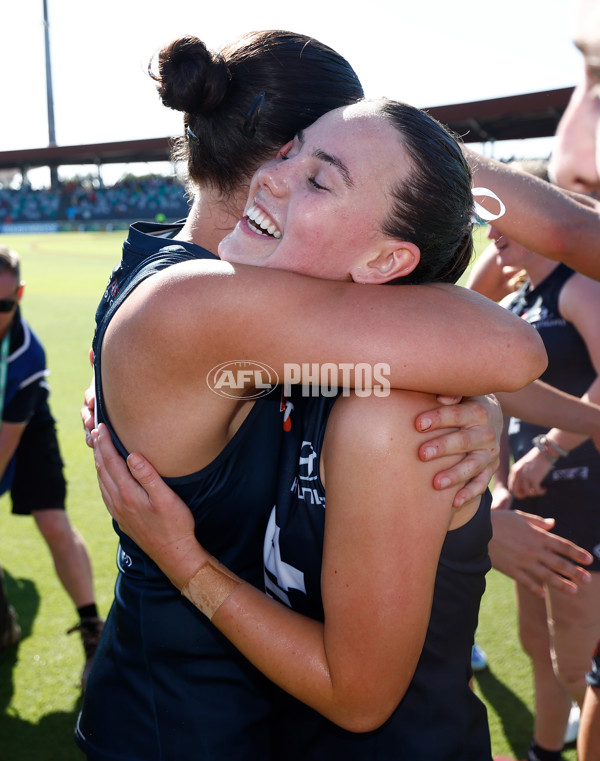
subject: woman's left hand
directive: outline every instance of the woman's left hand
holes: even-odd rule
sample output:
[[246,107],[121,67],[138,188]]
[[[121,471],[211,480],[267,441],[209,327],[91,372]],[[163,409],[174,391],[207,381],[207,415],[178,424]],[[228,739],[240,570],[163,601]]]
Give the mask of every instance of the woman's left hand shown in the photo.
[[190,578],[208,555],[199,545],[194,533],[194,518],[188,507],[165,483],[148,461],[141,454],[131,454],[126,463],[115,448],[105,425],[101,425],[91,433],[99,486],[107,509],[122,531],[132,538],[144,552],[150,556],[179,589]]
[[547,490],[542,485],[542,481],[552,469],[553,465],[537,448],[533,448],[528,452],[514,464],[509,473],[508,486],[510,492],[518,499],[524,499],[528,497],[535,497],[545,495]]
[[426,461],[450,454],[465,454],[464,458],[455,466],[436,474],[433,484],[435,489],[441,489],[463,485],[454,497],[453,505],[458,508],[465,502],[484,493],[499,464],[499,445],[503,422],[501,407],[495,397],[489,396],[468,398],[461,401],[451,397],[438,397],[441,407],[418,416],[415,423],[417,430],[427,433],[442,428],[454,427],[460,430],[427,441],[419,447],[419,458]]

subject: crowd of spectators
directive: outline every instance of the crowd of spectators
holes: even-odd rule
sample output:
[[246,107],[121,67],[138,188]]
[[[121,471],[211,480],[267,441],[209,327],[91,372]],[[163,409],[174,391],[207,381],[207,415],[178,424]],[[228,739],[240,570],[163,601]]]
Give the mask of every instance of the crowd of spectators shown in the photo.
[[33,189],[25,183],[20,189],[0,188],[0,225],[42,222],[86,222],[98,220],[121,220],[126,221],[163,219],[174,220],[187,216],[189,209],[182,183],[171,177],[159,176],[142,177],[132,177],[125,179],[110,187],[96,186],[89,182],[67,181],[55,189]]

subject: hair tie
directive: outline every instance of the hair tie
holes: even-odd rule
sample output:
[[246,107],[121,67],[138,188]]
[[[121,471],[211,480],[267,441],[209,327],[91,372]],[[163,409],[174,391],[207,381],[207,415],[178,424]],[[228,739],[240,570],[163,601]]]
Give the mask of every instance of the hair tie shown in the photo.
[[265,98],[265,91],[260,91],[254,100],[246,116],[242,129],[243,134],[247,137],[250,138],[254,137],[261,114]]
[[486,188],[480,187],[471,189],[473,196],[480,196],[492,198],[498,202],[500,208],[497,214],[488,211],[478,203],[474,201],[475,212],[477,217],[487,222],[493,221],[504,215],[506,211],[506,207],[499,197],[492,191]]
[[189,142],[190,142],[198,146],[200,145],[200,142],[198,138],[192,130],[190,126],[188,124],[186,130]]

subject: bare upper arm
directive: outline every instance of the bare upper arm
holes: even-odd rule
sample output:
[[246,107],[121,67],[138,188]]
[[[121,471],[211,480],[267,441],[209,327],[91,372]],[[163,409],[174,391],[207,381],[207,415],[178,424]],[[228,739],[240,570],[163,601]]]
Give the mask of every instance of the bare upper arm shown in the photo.
[[429,395],[398,391],[383,399],[341,398],[336,402],[327,427],[323,458],[327,500],[322,586],[326,626],[324,635],[339,642],[349,684],[377,684],[379,692],[378,700],[387,701],[393,710],[409,683],[421,651],[427,628],[439,555],[453,512],[452,495],[433,490],[432,483],[435,466],[420,462],[417,455],[418,437],[413,424],[416,415],[434,403]]
[[575,273],[565,284],[559,296],[559,306],[561,313],[565,319],[572,323],[580,334],[584,341],[597,372],[600,372],[600,332],[598,328],[600,321],[600,282],[591,279],[579,273]]
[[[475,293],[459,287],[435,285],[389,287],[356,285],[352,283],[327,281],[272,269],[198,260],[169,267],[140,285],[123,306],[130,321],[134,312],[152,328],[151,335],[158,351],[171,358],[175,347],[185,343],[190,372],[204,372],[219,362],[241,359],[265,362],[282,375],[287,363],[388,364],[391,386],[454,395],[470,396],[515,389],[531,381],[544,370],[545,351],[536,331],[513,314]],[[124,325],[124,318],[117,315],[114,323]],[[340,371],[340,385],[347,381]],[[324,324],[336,329],[323,330]]]

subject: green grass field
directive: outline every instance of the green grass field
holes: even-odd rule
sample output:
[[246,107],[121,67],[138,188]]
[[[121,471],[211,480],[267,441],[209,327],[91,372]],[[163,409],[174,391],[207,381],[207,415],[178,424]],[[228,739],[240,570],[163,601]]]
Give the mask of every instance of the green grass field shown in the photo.
[[[67,508],[72,521],[86,539],[94,567],[97,599],[102,616],[108,613],[115,575],[116,538],[98,492],[91,451],[86,447],[79,415],[83,392],[90,380],[88,353],[92,335],[94,311],[112,268],[119,258],[123,232],[0,236],[0,242],[20,252],[23,262],[23,276],[27,283],[22,311],[45,344],[50,372],[52,410],[56,418],[69,487]],[[8,498],[0,498],[0,561],[5,569],[8,593],[19,614],[24,636],[19,646],[0,653],[0,758],[4,761],[80,761],[83,757],[71,738],[80,703],[78,680],[84,657],[77,633],[68,638],[64,632],[77,621],[70,602],[55,577],[48,552],[30,518],[11,516]],[[475,679],[475,688],[488,707],[494,754],[524,758],[532,730],[532,694],[530,668],[517,640],[513,586],[509,579],[494,571],[489,574],[477,639],[488,654],[491,667]],[[574,747],[564,753],[566,761],[576,761]],[[477,236],[477,250],[485,247],[485,237]]]

